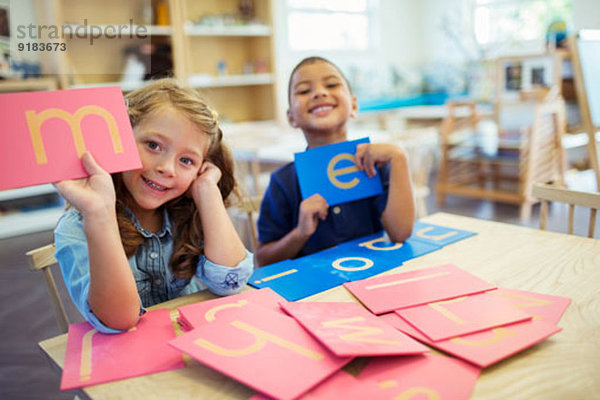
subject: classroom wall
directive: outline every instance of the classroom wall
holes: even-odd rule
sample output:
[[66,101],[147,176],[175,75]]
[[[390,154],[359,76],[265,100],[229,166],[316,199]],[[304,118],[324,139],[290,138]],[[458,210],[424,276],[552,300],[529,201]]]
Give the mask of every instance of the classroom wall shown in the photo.
[[573,5],[573,24],[575,30],[588,29],[600,29],[600,1],[596,0],[574,0]]
[[[23,25],[27,26],[28,24],[35,23],[35,17],[31,0],[0,0],[0,5],[9,5],[9,13],[11,37],[16,38],[17,32],[17,25]],[[21,56],[19,61],[25,60],[35,62],[41,60],[38,52],[31,52],[25,57]],[[14,49],[12,49],[11,54],[17,59],[20,53]],[[16,42],[16,40],[11,40],[11,44]]]

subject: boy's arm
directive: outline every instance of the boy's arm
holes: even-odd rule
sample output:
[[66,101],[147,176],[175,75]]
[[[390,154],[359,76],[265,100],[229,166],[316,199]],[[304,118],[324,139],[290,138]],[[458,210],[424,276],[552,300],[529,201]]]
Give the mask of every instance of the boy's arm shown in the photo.
[[415,203],[407,156],[403,150],[399,148],[399,152],[393,156],[390,162],[390,167],[389,190],[386,207],[382,214],[382,222],[385,230],[392,241],[397,242],[403,242],[411,235],[416,216]]
[[415,219],[415,202],[407,156],[405,152],[401,147],[390,144],[362,144],[357,146],[356,161],[358,168],[364,171],[370,176],[375,175],[375,163],[389,163],[390,169],[389,186],[386,206],[381,216],[384,228],[390,239],[395,242],[404,242],[411,234]]
[[263,266],[287,259],[296,257],[311,236],[317,228],[319,220],[325,220],[328,212],[328,205],[324,198],[318,194],[314,194],[300,203],[298,222],[297,226],[280,239],[266,243],[259,242],[255,254],[255,264],[258,266]]

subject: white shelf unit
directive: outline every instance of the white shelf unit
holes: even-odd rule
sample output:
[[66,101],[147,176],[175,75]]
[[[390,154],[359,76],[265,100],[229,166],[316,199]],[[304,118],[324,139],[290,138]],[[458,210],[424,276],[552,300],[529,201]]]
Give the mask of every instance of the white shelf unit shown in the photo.
[[[64,210],[63,205],[28,211],[20,211],[0,216],[0,239],[53,229]],[[0,191],[0,201],[8,201],[28,198],[43,195],[57,193],[56,189],[50,184],[45,184],[29,187]]]
[[245,36],[250,37],[254,36],[259,37],[269,37],[272,33],[272,27],[265,25],[243,25],[221,26],[206,26],[194,25],[190,23],[185,23],[184,30],[185,34],[192,36]]
[[11,214],[0,216],[0,239],[3,239],[16,236],[53,229],[65,209],[61,206],[32,211],[22,212]]
[[119,86],[123,92],[127,92],[135,90],[140,88],[144,86],[148,81],[134,81],[130,82],[103,82],[99,83],[79,84],[75,84],[70,86],[69,88],[72,89],[100,87]]
[[72,31],[74,35],[79,34],[89,36],[100,33],[105,36],[122,35],[122,36],[140,34],[139,29],[143,27],[145,29],[143,33],[144,35],[167,36],[171,35],[173,31],[171,26],[155,25],[147,25],[131,24],[127,25],[121,24],[106,24],[94,25],[94,28],[100,28],[101,32],[97,32],[97,30],[92,30],[91,26],[79,24],[64,24],[64,28],[71,28],[65,32]]
[[44,185],[39,185],[22,188],[0,191],[0,201],[14,200],[17,199],[47,194],[56,193],[56,189],[50,184],[42,184]]
[[195,88],[233,87],[234,86],[266,85],[273,84],[274,80],[273,74],[267,73],[263,73],[259,74],[228,75],[218,76],[214,76],[202,74],[195,74],[188,77],[188,85]]

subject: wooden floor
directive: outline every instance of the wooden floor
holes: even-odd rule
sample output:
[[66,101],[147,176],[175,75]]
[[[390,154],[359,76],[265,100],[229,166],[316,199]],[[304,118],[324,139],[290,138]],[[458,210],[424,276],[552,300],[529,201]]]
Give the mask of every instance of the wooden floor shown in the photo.
[[[53,239],[52,232],[48,231],[4,240],[0,241],[0,330],[0,399],[73,399],[73,393],[61,393],[59,389],[60,375],[44,357],[36,345],[39,341],[59,334],[55,321],[42,275],[28,271],[24,255],[26,251],[51,242]],[[441,211],[516,224],[521,224],[518,218],[518,208],[514,206],[449,196]],[[566,226],[566,208],[553,206],[550,210],[549,230],[561,231],[561,226]],[[588,214],[576,212],[576,226],[585,225],[575,232],[585,237]],[[582,190],[595,190],[595,186],[589,176],[577,181],[577,187]],[[539,207],[534,207],[532,220],[525,224],[537,228],[538,224]],[[76,323],[81,320],[73,306],[66,300],[71,319]],[[435,199],[431,198],[429,202],[429,213],[436,212]],[[64,285],[61,279],[57,279],[60,289],[65,293]],[[600,227],[596,226],[596,238],[600,237]],[[56,277],[60,277],[60,271],[54,271]]]

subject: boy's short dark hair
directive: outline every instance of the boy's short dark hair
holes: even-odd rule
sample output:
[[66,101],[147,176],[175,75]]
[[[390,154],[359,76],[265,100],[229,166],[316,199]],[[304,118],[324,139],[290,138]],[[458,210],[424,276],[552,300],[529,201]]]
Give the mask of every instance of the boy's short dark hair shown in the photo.
[[307,65],[313,64],[317,62],[324,62],[334,67],[338,71],[340,75],[343,79],[347,86],[350,92],[352,93],[352,89],[350,84],[348,80],[344,74],[341,70],[336,64],[325,58],[318,56],[312,56],[305,58],[298,63],[294,68],[291,73],[289,77],[288,86],[288,104],[290,104],[290,100],[292,92],[291,86],[293,77],[296,71],[302,66]]

